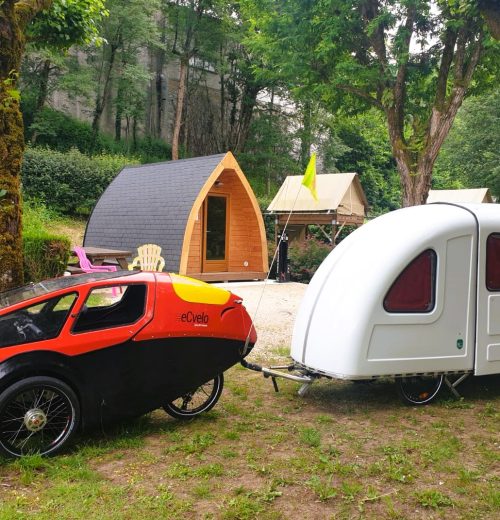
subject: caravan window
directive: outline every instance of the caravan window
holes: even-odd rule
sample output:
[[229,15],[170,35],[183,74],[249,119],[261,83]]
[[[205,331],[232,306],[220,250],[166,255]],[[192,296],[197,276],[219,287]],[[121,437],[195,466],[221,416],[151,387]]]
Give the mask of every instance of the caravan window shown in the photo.
[[437,254],[432,250],[428,249],[415,258],[400,274],[387,293],[384,299],[384,308],[387,312],[404,313],[426,313],[432,311],[435,303]]
[[489,236],[487,240],[486,267],[486,285],[488,290],[493,291],[500,291],[500,233],[494,233]]

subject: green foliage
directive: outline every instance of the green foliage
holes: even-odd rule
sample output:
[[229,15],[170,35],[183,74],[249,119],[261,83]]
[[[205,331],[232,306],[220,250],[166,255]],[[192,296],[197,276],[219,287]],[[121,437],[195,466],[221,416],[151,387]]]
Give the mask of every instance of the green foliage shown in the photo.
[[364,113],[349,117],[343,116],[338,116],[334,125],[336,134],[344,147],[344,152],[333,161],[334,167],[341,172],[357,172],[369,204],[371,215],[376,215],[399,208],[401,198],[399,177],[393,159],[386,126],[381,115],[373,109]]
[[313,238],[309,238],[302,242],[293,242],[289,247],[289,260],[291,279],[298,282],[307,282],[310,280],[321,263],[331,251],[331,247]]
[[301,174],[302,168],[293,157],[293,136],[288,130],[287,122],[284,117],[276,114],[270,114],[264,111],[258,111],[255,116],[250,126],[249,137],[242,152],[236,155],[242,168],[249,176],[252,187],[258,197],[263,197],[270,202],[270,196],[274,194],[287,175]]
[[453,506],[453,501],[447,496],[436,490],[428,489],[416,493],[416,497],[419,504],[425,507],[436,509]]
[[[403,200],[405,204],[419,203],[425,194],[424,183],[413,182],[416,177],[431,177],[432,169],[423,167],[427,154],[434,161],[437,142],[431,129],[431,116],[441,112],[443,117],[437,126],[446,132],[443,121],[454,116],[452,101],[459,105],[464,93],[478,92],[494,84],[499,69],[498,46],[484,29],[484,23],[476,9],[463,9],[463,0],[453,0],[453,10],[448,2],[433,2],[429,0],[382,2],[361,2],[354,0],[327,0],[320,2],[266,0],[241,2],[242,8],[254,31],[249,31],[245,43],[261,61],[255,65],[262,77],[274,80],[290,92],[295,101],[317,100],[330,112],[352,115],[373,107],[380,110],[391,129],[392,150],[398,151],[400,176],[406,180]],[[475,57],[482,47],[481,60],[469,85],[469,81],[475,66]],[[451,66],[441,65],[446,62],[448,52]],[[383,204],[392,205],[392,195]]]
[[67,49],[73,45],[87,44],[98,39],[98,25],[101,18],[107,15],[103,0],[54,0],[50,9],[39,14],[28,28],[28,39],[38,47],[53,47],[63,49]]
[[[466,100],[458,115],[454,126],[444,144],[436,164],[435,182],[432,186],[440,189],[459,187],[472,188],[489,187],[493,195],[500,198],[500,131],[500,88],[497,87],[490,92]],[[451,184],[447,179],[452,179]]]
[[24,193],[28,196],[43,202],[57,210],[70,215],[88,215],[101,194],[118,172],[125,166],[135,162],[123,156],[102,155],[93,157],[87,157],[74,148],[66,153],[40,148],[31,148],[26,150],[23,163],[22,174]]
[[[26,139],[30,140],[33,132],[37,131],[37,145],[43,146],[47,146],[55,150],[64,151],[68,151],[73,148],[77,148],[80,152],[89,154],[92,150],[93,142],[92,131],[90,125],[82,121],[77,120],[56,110],[44,108],[29,129]],[[97,153],[109,150],[112,146],[113,140],[100,134],[96,148]]]
[[27,141],[35,130],[37,134],[37,145],[48,147],[54,150],[66,152],[74,148],[78,149],[82,154],[106,154],[131,156],[130,163],[138,160],[142,163],[159,162],[171,159],[171,146],[161,140],[148,137],[136,140],[135,146],[125,141],[116,141],[106,134],[100,133],[94,138],[90,124],[76,119],[56,110],[44,108],[39,114],[35,122],[31,126],[26,137]]
[[58,216],[42,204],[32,204],[24,204],[23,234],[24,274],[24,282],[34,282],[62,275],[68,262],[71,244],[69,238],[48,232],[46,228],[46,224]]
[[300,435],[300,441],[304,444],[310,447],[319,447],[321,444],[321,434],[317,429],[309,427],[301,428]]
[[[150,77],[147,62],[139,59],[142,50],[161,46],[155,15],[160,7],[160,0],[107,0],[106,7],[109,11],[109,17],[103,20],[100,29],[100,34],[104,41],[102,46],[90,46],[87,50],[87,61],[92,68],[94,79],[95,98],[93,129],[95,135],[99,126],[99,122],[106,104],[112,99],[116,109],[115,116],[116,140],[121,140],[122,119],[126,122],[127,128],[134,141],[136,137],[137,122],[144,113],[147,87]],[[111,85],[115,85],[116,93],[113,100]]]

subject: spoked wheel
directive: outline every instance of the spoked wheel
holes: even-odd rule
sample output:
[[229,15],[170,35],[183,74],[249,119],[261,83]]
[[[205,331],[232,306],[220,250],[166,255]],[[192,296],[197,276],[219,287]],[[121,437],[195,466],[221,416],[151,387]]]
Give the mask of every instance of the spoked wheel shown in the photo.
[[223,374],[220,374],[213,379],[203,384],[194,390],[183,395],[171,402],[163,406],[165,412],[175,418],[182,419],[188,419],[210,410],[217,402],[222,392],[224,380]]
[[55,454],[66,445],[75,432],[79,423],[80,409],[77,397],[71,388],[62,381],[49,377],[31,377],[20,381],[7,388],[0,396],[0,452],[10,457],[19,457],[32,454],[49,455]]
[[422,405],[431,402],[438,394],[442,386],[444,379],[444,375],[438,376],[411,376],[399,378],[397,382],[398,386],[398,390],[401,397],[406,404],[415,405]]

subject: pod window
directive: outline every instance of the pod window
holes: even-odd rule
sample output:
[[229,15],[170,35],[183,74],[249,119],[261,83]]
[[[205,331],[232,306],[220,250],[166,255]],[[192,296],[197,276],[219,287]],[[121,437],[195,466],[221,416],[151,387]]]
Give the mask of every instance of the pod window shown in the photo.
[[395,281],[387,293],[384,299],[384,308],[387,312],[398,313],[426,313],[431,312],[435,305],[437,256],[434,250],[429,249],[423,252],[408,264]]
[[146,289],[146,285],[121,285],[123,286],[101,287],[92,290],[87,298],[74,326],[72,332],[77,333],[99,330],[121,326],[130,325],[136,322],[143,316],[145,311]]
[[486,286],[489,291],[500,291],[500,233],[490,234],[487,240],[486,267]]

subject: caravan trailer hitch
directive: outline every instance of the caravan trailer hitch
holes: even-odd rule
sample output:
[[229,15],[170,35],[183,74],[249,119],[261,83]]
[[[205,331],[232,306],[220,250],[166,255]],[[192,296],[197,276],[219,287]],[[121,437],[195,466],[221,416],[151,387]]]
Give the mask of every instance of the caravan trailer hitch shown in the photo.
[[275,391],[279,391],[277,380],[279,377],[297,382],[303,383],[303,386],[299,390],[299,395],[303,396],[308,387],[313,381],[313,377],[305,375],[299,375],[290,373],[298,368],[294,364],[279,366],[265,367],[242,360],[240,364],[244,367],[255,371],[262,372],[265,378],[271,378]]

